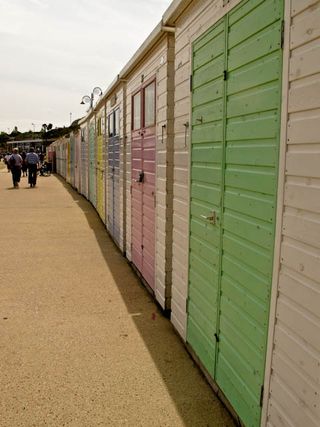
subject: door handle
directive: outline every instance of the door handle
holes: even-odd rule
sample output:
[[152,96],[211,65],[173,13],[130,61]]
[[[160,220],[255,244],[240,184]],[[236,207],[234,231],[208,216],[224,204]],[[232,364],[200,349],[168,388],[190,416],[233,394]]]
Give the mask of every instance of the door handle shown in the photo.
[[139,174],[138,180],[137,178],[135,181],[135,182],[142,183],[144,180],[144,173],[142,170]]
[[189,122],[184,123],[183,125],[185,128],[185,132],[184,136],[185,142],[185,148],[187,145],[187,135],[189,126]]
[[208,216],[204,215],[200,215],[200,217],[208,221],[214,225],[216,224],[217,216],[216,217],[216,212],[214,211],[212,211],[212,214]]
[[165,142],[164,141],[164,129],[166,129],[166,124],[163,124],[161,128],[161,143]]

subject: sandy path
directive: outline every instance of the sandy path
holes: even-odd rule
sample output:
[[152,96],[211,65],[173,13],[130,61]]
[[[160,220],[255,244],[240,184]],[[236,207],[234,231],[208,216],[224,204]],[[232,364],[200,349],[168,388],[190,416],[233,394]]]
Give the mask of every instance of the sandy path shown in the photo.
[[110,239],[91,205],[56,177],[39,177],[39,188],[29,189],[24,177],[18,190],[11,189],[11,175],[2,169],[0,173],[0,355],[0,427],[81,426],[233,426],[232,421],[190,358],[168,320],[164,318]]

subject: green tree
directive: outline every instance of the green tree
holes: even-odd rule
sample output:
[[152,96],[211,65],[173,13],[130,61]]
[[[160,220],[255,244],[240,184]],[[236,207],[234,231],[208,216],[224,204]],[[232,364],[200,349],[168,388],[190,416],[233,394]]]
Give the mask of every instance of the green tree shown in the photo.
[[21,136],[21,132],[18,131],[18,127],[16,126],[14,126],[14,130],[11,132],[10,136],[14,138],[15,140],[20,134]]
[[10,138],[8,134],[4,132],[0,132],[0,150],[3,151],[6,149],[6,143]]

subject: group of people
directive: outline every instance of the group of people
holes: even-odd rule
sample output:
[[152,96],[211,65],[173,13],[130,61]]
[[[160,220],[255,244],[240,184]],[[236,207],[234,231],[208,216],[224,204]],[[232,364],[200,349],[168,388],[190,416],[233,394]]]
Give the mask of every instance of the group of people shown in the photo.
[[22,172],[24,177],[26,173],[28,177],[28,182],[30,187],[35,187],[37,179],[37,172],[40,165],[40,159],[38,155],[35,151],[33,147],[31,147],[29,152],[20,154],[18,148],[14,148],[12,154],[5,156],[5,160],[9,172],[10,170],[12,174],[13,188],[19,188],[19,184],[21,177]]

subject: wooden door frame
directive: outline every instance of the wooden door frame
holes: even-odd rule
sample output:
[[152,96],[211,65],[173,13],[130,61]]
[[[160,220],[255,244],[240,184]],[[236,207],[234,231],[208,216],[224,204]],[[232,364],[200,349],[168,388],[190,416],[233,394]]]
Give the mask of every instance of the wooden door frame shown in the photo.
[[[140,131],[147,128],[155,127],[156,125],[156,96],[157,92],[156,87],[156,75],[154,75],[140,85],[139,88],[134,91],[131,96],[131,103],[132,107],[131,116],[131,129],[132,133],[135,132]],[[145,96],[145,88],[152,84],[153,82],[155,86],[155,91],[154,114],[154,122],[153,124],[146,127],[145,124],[145,102],[144,104]],[[134,97],[139,93],[141,94],[140,105],[140,127],[139,129],[135,129],[133,128],[134,124],[134,103],[133,101]]]
[[[143,142],[145,131],[149,129],[154,129],[155,143],[154,149],[156,158],[156,139],[157,109],[157,103],[156,96],[157,92],[156,85],[156,75],[154,75],[148,79],[141,84],[131,95],[131,154],[132,152],[132,143],[133,139],[139,135],[142,142],[141,148],[143,151]],[[155,96],[154,101],[154,123],[146,127],[145,124],[145,88],[154,83],[154,92]],[[134,97],[140,92],[140,126],[138,129],[134,129],[134,115],[135,111],[134,106]],[[156,193],[156,159],[155,161],[155,179],[154,190]],[[156,259],[154,253],[154,277],[156,273]],[[155,292],[155,282],[153,289],[145,279],[145,282],[152,291]],[[156,226],[156,209],[154,209],[154,222]],[[131,180],[133,179],[132,172],[132,157],[131,160]],[[153,235],[156,240],[156,228]],[[131,203],[133,198],[133,192],[131,192]],[[143,222],[142,225],[142,238],[143,240]],[[144,279],[143,272],[139,270],[139,271]],[[131,237],[132,235],[132,220],[131,222]],[[143,195],[143,186],[141,189]],[[131,220],[132,218],[132,210],[131,212]],[[143,261],[143,254],[142,256],[142,263]],[[132,241],[131,243],[131,249],[132,247]]]

